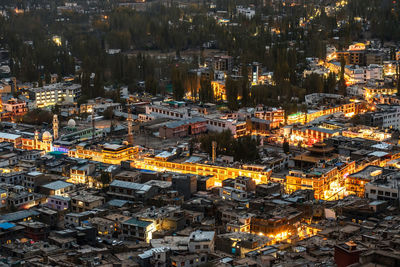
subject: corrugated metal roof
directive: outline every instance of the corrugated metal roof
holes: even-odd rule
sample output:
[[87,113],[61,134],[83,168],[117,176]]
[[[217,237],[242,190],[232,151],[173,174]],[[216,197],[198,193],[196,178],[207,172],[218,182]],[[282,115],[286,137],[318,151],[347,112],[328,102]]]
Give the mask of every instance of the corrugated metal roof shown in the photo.
[[152,223],[147,221],[139,220],[135,218],[130,218],[132,219],[128,219],[128,220],[123,222],[124,224],[128,224],[133,225],[140,227],[146,227],[152,224]]
[[150,190],[151,186],[143,184],[136,183],[123,181],[117,180],[115,180],[111,182],[110,186],[122,187],[125,188],[132,189],[138,191],[146,191]]
[[23,211],[19,211],[11,213],[10,213],[0,216],[0,220],[6,221],[9,222],[17,221],[28,217],[39,215],[40,214],[36,211],[32,210],[21,210]]
[[12,134],[8,133],[0,132],[0,138],[5,139],[15,140],[16,139],[21,137],[21,135]]
[[58,190],[72,185],[74,184],[70,183],[64,181],[58,180],[59,181],[55,181],[44,185],[42,187],[52,190]]

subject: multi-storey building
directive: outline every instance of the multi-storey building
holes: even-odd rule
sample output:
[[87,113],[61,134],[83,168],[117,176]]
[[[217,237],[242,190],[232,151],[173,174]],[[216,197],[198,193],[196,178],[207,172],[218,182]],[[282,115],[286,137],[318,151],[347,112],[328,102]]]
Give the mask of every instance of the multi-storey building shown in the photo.
[[13,134],[0,132],[0,142],[7,142],[11,143],[17,148],[21,147],[22,141],[22,136],[20,135]]
[[394,204],[399,204],[399,197],[400,189],[398,177],[387,177],[387,179],[376,179],[366,184],[365,185],[365,197],[370,199],[377,200],[384,200]]
[[265,120],[270,121],[275,123],[276,122],[280,124],[283,124],[285,121],[285,110],[284,110],[280,108],[265,108],[261,106],[257,107],[256,106],[256,110],[254,113],[254,117]]
[[46,206],[52,209],[61,211],[66,210],[69,208],[71,199],[68,197],[61,196],[57,195],[52,195],[48,197],[47,200]]
[[247,192],[242,190],[227,186],[225,187],[221,187],[219,191],[219,195],[224,199],[228,200],[241,201],[247,201]]
[[213,61],[213,66],[214,70],[231,72],[230,71],[232,70],[233,60],[232,56],[224,55],[220,55],[222,56],[214,56]]
[[370,65],[366,67],[352,66],[346,66],[345,70],[345,74],[348,76],[349,80],[352,84],[362,83],[366,83],[371,80],[382,80],[383,78],[383,67],[380,65],[374,64]]
[[30,98],[35,101],[36,107],[41,107],[52,106],[64,102],[71,102],[73,103],[77,101],[80,96],[81,92],[81,85],[77,84],[65,83],[55,83],[57,84],[52,84],[37,88],[30,89]]
[[131,160],[138,151],[138,147],[132,147],[123,145],[105,144],[102,146],[100,146],[96,149],[92,149],[86,148],[82,146],[78,146],[74,149],[69,150],[68,153],[69,157],[79,158],[84,159],[92,159],[90,160],[111,164],[119,164],[123,161],[127,160]]
[[230,130],[233,136],[237,137],[245,135],[247,131],[246,121],[241,121],[236,117],[222,116],[212,116],[208,114],[203,114],[196,110],[189,108],[173,108],[165,106],[157,105],[147,105],[146,108],[146,114],[151,115],[178,120],[186,120],[195,117],[200,117],[205,119],[207,123],[207,129],[211,131],[221,132],[226,130]]
[[364,115],[365,119],[365,123],[370,126],[385,128],[396,129],[400,129],[400,106],[390,105],[377,105],[377,111],[375,112],[368,113]]
[[92,195],[83,193],[83,194],[76,195],[72,197],[71,198],[71,210],[74,212],[80,212],[89,211],[95,208],[102,206],[105,202],[105,201],[104,197],[100,196]]
[[13,99],[11,99],[4,103],[2,103],[3,108],[3,112],[1,115],[1,120],[12,120],[13,118],[22,116],[26,114],[28,110],[26,102],[21,100],[12,98]]
[[296,128],[292,130],[292,136],[301,137],[305,142],[310,143],[321,142],[328,138],[335,136],[337,136],[341,133],[339,129],[330,129],[319,127],[304,127],[302,128]]
[[122,233],[122,237],[126,240],[135,240],[137,239],[148,242],[152,239],[152,234],[156,231],[155,224],[152,222],[138,219],[133,217],[133,218],[127,220],[121,223]]
[[22,184],[26,172],[22,171],[16,171],[9,169],[0,169],[0,182],[3,183],[9,184],[18,185]]
[[164,125],[159,128],[159,136],[162,138],[186,137],[187,136],[200,134],[206,132],[207,128],[207,123],[206,119],[198,117],[193,118],[185,120],[171,122]]
[[360,197],[364,197],[365,193],[365,188],[366,184],[376,179],[381,177],[383,172],[383,168],[378,166],[376,166],[370,165],[372,166],[367,166],[363,169],[362,170],[352,174],[348,175],[345,181],[345,186],[347,191],[355,194]]
[[115,180],[110,183],[108,194],[112,196],[117,196],[123,199],[137,201],[144,201],[151,198],[156,195],[157,191],[155,187],[149,185],[136,183],[117,180]]
[[85,162],[79,164],[79,163],[71,168],[70,171],[70,178],[68,181],[74,184],[88,184],[90,179],[89,178],[91,174],[95,171],[95,166],[96,165]]
[[307,189],[314,190],[314,197],[317,199],[321,199],[332,200],[342,196],[345,191],[344,185],[346,177],[355,171],[355,162],[337,162],[337,155],[332,154],[333,148],[325,146],[324,144],[316,143],[313,147],[309,148],[309,152],[300,155],[293,158],[295,165],[295,169],[291,170],[286,177],[286,190],[288,193],[292,193],[298,190]]
[[287,124],[297,124],[295,123],[304,124],[310,122],[322,116],[341,112],[345,114],[345,116],[350,116],[357,115],[358,113],[358,108],[359,104],[358,103],[350,102],[352,103],[348,103],[336,106],[324,108],[319,110],[306,113],[300,112],[293,114],[288,115],[287,122]]
[[314,195],[316,199],[325,199],[325,191],[329,191],[331,183],[337,180],[338,176],[338,172],[336,167],[314,168],[307,171],[295,170],[290,171],[286,178],[286,190],[288,193],[292,193],[298,190],[311,189],[315,191]]

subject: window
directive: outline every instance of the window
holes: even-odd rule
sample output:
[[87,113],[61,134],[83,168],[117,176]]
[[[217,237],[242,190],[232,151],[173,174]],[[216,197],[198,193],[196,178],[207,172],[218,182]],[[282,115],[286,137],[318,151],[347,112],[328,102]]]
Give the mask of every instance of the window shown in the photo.
[[378,191],[378,195],[383,195],[383,191]]
[[209,245],[203,245],[203,249],[208,249],[209,247]]
[[376,194],[376,190],[375,189],[371,189],[370,192],[372,194]]
[[385,192],[385,196],[389,196],[390,198],[390,192]]
[[392,193],[392,197],[396,197],[397,199],[397,193]]
[[195,249],[200,249],[201,248],[200,245],[195,245]]

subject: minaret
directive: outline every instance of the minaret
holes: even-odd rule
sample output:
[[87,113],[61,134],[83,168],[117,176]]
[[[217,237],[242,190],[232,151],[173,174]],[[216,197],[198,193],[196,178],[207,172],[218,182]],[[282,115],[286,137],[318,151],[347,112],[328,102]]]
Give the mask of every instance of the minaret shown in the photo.
[[217,154],[217,143],[216,141],[212,141],[212,162],[215,163]]
[[128,110],[128,116],[127,120],[128,124],[128,141],[129,145],[133,145],[133,119],[130,107]]
[[53,117],[53,134],[54,140],[57,140],[58,138],[59,125],[58,116],[55,114]]
[[38,149],[39,141],[39,131],[37,130],[35,130],[34,135],[34,149]]

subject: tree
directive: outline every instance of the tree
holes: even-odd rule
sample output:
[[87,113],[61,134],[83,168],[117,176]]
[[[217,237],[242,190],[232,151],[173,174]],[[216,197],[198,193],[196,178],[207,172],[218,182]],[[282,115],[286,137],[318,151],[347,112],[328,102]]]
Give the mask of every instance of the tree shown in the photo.
[[147,76],[145,81],[145,85],[146,91],[147,92],[153,95],[157,95],[158,91],[158,84],[154,77],[152,76]]
[[345,60],[343,56],[341,59],[341,66],[340,77],[338,85],[338,93],[344,95],[346,95],[346,89],[347,87],[344,75],[345,73]]
[[290,147],[289,143],[285,138],[285,141],[283,143],[283,149],[284,153],[288,154],[290,151]]
[[194,151],[194,147],[195,143],[194,144],[194,139],[190,139],[189,144],[189,156],[193,156],[192,155]]
[[172,80],[173,94],[175,100],[182,100],[183,97],[185,92],[184,85],[184,76],[183,71],[178,68],[179,67],[175,67],[172,69],[171,80]]
[[199,82],[197,74],[197,72],[195,72],[191,71],[187,76],[186,83],[186,88],[189,88],[188,92],[189,91],[191,96],[193,100],[197,100],[199,91]]
[[230,76],[228,76],[225,83],[226,96],[228,104],[228,108],[231,110],[237,110],[239,106],[238,103],[238,92],[239,92],[238,88],[239,86],[237,81],[232,80]]
[[42,109],[35,109],[31,111],[30,111],[23,116],[22,120],[24,123],[37,125],[41,125],[44,123],[51,123],[53,118],[53,114],[50,112],[46,110]]
[[104,172],[102,172],[100,176],[100,182],[102,183],[103,187],[109,185],[109,184],[111,180],[110,173]]
[[46,72],[45,75],[45,81],[46,85],[49,84],[50,84],[51,80],[51,76],[49,72]]
[[103,76],[101,72],[102,71],[97,71],[94,78],[94,82],[93,89],[91,89],[92,93],[90,95],[93,97],[97,97],[99,96],[104,97],[105,93],[104,87]]
[[201,78],[200,83],[199,97],[200,101],[204,103],[213,102],[214,100],[214,95],[212,87],[211,82],[209,79],[205,78]]
[[212,143],[214,140],[217,144],[217,154],[233,156],[236,161],[253,162],[259,159],[259,155],[257,147],[258,145],[258,141],[249,136],[246,136],[238,138],[234,138],[229,130],[218,133],[211,133],[203,136],[199,138],[200,148],[211,156],[212,154]]
[[331,94],[335,93],[336,83],[336,77],[335,73],[331,72],[327,75],[329,76],[325,79],[324,80],[324,92],[327,93],[331,93]]
[[347,89],[346,81],[344,79],[340,79],[338,83],[338,93],[345,96],[347,95],[346,87]]
[[103,113],[104,119],[108,120],[112,120],[114,115],[114,111],[112,107],[107,107],[107,108]]
[[249,81],[247,68],[248,67],[244,66],[244,70],[242,75],[243,77],[240,82],[241,90],[241,95],[242,97],[241,102],[242,106],[247,106],[249,102],[250,98],[249,94],[250,92],[249,85]]
[[306,93],[308,94],[315,93],[322,93],[324,88],[324,80],[322,76],[318,74],[312,73],[306,77],[303,83],[303,87],[306,89]]

